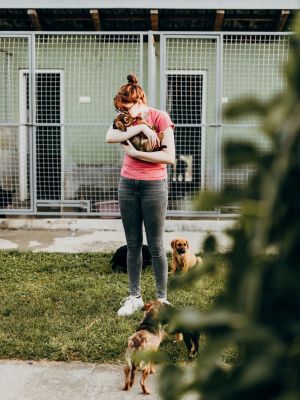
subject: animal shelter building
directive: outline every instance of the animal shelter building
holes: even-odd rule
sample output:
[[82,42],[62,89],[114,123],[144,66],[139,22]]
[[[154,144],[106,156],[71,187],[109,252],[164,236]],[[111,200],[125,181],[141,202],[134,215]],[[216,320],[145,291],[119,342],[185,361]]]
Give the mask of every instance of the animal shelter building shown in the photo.
[[131,72],[136,74],[147,94],[149,106],[168,111],[175,125],[176,164],[169,167],[169,201],[168,216],[224,217],[236,214],[237,209],[230,205],[221,209],[192,210],[192,198],[200,191],[217,191],[227,182],[237,187],[247,182],[253,171],[251,165],[233,169],[225,168],[222,157],[222,147],[225,140],[238,138],[255,144],[266,152],[272,144],[262,132],[260,115],[251,115],[233,122],[224,119],[222,113],[224,107],[233,100],[253,95],[266,102],[287,88],[283,73],[288,57],[292,18],[299,7],[299,1],[266,0],[263,4],[258,0],[249,1],[191,0],[130,1],[26,0],[1,1],[0,18],[0,213],[10,215],[68,215],[104,217],[119,215],[117,191],[123,154],[121,146],[105,143],[106,132],[116,114],[113,104],[115,94]]

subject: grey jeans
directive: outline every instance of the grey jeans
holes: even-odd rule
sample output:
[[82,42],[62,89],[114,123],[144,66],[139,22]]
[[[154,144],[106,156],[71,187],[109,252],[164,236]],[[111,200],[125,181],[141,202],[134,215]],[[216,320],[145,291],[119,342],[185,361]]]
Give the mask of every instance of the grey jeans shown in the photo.
[[141,294],[141,289],[140,285],[142,265],[142,254],[143,234],[142,227],[144,223],[148,246],[152,259],[153,270],[156,284],[158,298],[166,297],[167,291],[168,265],[163,243],[164,228],[168,197],[167,180],[137,180],[121,177],[118,191],[121,216],[126,238],[127,246],[127,260],[130,295],[137,296]]

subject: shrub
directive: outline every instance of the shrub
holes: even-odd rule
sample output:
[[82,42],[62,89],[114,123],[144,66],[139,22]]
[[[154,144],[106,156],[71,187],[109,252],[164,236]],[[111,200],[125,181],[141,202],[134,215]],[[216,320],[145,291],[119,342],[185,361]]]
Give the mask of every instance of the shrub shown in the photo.
[[[237,226],[228,233],[233,238],[233,246],[225,255],[228,267],[228,281],[225,293],[219,295],[213,309],[205,313],[195,312],[186,319],[184,313],[174,315],[171,322],[174,328],[196,328],[208,335],[208,343],[205,350],[193,365],[181,366],[169,363],[163,367],[160,378],[160,393],[165,400],[178,400],[187,392],[193,391],[200,394],[202,400],[280,399],[291,400],[300,398],[300,272],[299,259],[300,237],[300,32],[300,16],[295,24],[296,35],[291,36],[289,61],[286,70],[288,91],[265,105],[254,99],[239,101],[227,108],[226,117],[234,118],[253,112],[263,116],[263,130],[272,144],[270,152],[263,152],[250,143],[227,143],[224,149],[225,160],[229,168],[251,163],[255,168],[255,172],[246,186],[237,191],[228,186],[223,188],[222,193],[201,197],[197,201],[197,207],[208,203],[221,206],[229,203],[238,203],[241,207],[241,213]],[[227,369],[219,359],[229,345],[235,346],[239,355],[238,360]],[[214,265],[214,240],[211,236],[205,244],[208,255],[203,267],[198,268],[199,275],[206,269],[212,270]]]

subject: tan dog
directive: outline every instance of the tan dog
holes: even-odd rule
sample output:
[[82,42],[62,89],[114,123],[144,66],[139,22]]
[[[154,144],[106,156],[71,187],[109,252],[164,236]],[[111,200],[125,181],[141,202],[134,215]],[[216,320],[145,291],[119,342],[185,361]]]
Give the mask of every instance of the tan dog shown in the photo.
[[135,360],[135,354],[140,351],[156,351],[164,337],[165,333],[157,318],[161,308],[165,306],[164,304],[158,301],[152,301],[145,304],[142,309],[144,312],[144,317],[135,334],[128,338],[128,345],[125,356],[125,364],[124,368],[125,378],[125,383],[123,390],[128,391],[133,386],[135,377],[136,370],[142,370],[142,376],[140,384],[144,394],[150,394],[145,382],[148,375],[155,372],[155,369],[153,363],[141,360],[139,361]]
[[173,250],[172,257],[172,263],[171,270],[173,274],[175,273],[177,268],[181,269],[184,273],[188,271],[188,269],[198,264],[202,264],[202,260],[201,257],[197,257],[189,248],[189,242],[184,238],[177,238],[171,241],[171,246]]
[[[114,120],[113,124],[113,128],[118,129],[122,131],[126,131],[128,126],[136,125],[145,124],[149,126],[152,130],[156,131],[155,126],[152,126],[144,120],[139,117],[133,118],[127,113],[119,113]],[[163,145],[157,146],[153,148],[150,145],[148,138],[142,132],[129,139],[132,144],[137,150],[146,152],[159,151],[168,146]],[[157,135],[160,141],[164,138],[164,132],[158,132]],[[128,143],[124,142],[122,143],[126,145]]]

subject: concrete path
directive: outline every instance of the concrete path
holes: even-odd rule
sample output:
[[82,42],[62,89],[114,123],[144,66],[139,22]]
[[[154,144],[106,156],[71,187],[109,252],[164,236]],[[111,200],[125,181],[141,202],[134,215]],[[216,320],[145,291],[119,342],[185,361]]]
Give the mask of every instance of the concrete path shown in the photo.
[[[123,367],[114,365],[100,365],[85,363],[40,362],[6,361],[0,361],[0,399],[3,400],[136,400],[140,399],[159,400],[160,397],[157,391],[156,375],[150,375],[148,379],[148,388],[152,393],[148,396],[143,396],[140,385],[139,386],[140,374],[139,372],[135,383],[130,392],[125,392],[120,389],[124,382],[123,371]],[[198,398],[192,393],[184,398],[186,400],[194,400]]]
[[[6,218],[0,220],[0,249],[12,249],[53,252],[69,252],[73,253],[82,252],[106,252],[113,251],[126,243],[121,220],[117,219],[42,219],[18,218]],[[193,221],[167,220],[165,227],[164,244],[166,251],[171,251],[170,243],[172,239],[178,236],[184,237],[189,240],[191,248],[196,252],[202,249],[203,242],[208,233],[214,233],[218,242],[220,252],[222,252],[230,246],[230,241],[224,230],[233,225],[235,221],[229,220],[220,221],[215,220]],[[146,244],[146,236],[144,233],[144,241]]]

